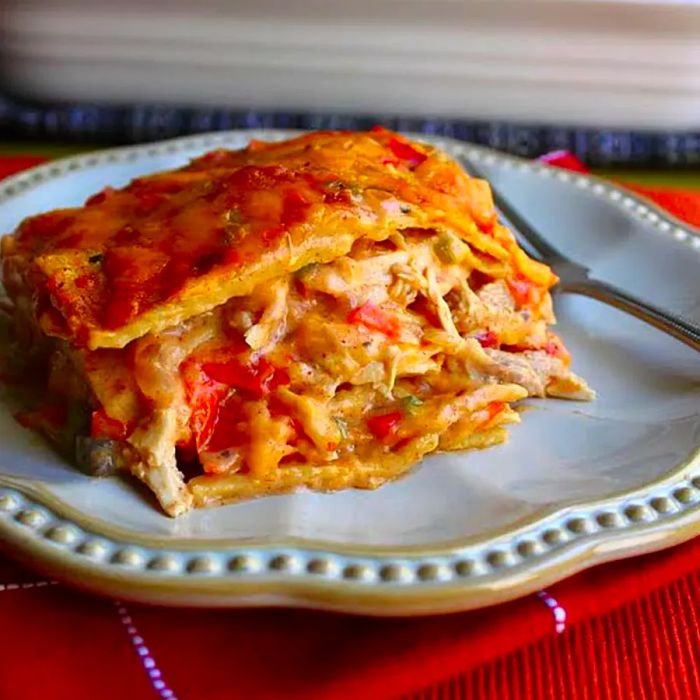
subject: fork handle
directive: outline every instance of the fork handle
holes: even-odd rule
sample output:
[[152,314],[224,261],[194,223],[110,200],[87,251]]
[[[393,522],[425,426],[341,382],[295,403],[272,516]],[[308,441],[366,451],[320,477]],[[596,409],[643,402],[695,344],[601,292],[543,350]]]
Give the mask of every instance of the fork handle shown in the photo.
[[627,312],[665,332],[700,352],[700,325],[682,317],[665,311],[626,292],[608,283],[589,278],[584,280],[562,284],[561,291],[581,294],[598,300]]

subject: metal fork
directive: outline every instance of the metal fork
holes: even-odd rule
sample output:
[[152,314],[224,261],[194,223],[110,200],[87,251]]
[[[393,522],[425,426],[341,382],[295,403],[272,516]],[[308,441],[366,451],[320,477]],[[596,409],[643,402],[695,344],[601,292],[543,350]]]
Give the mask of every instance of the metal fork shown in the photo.
[[[507,220],[529,254],[550,266],[560,279],[556,288],[561,292],[577,293],[596,299],[631,314],[665,332],[696,350],[700,351],[700,325],[682,317],[653,305],[634,296],[609,283],[598,280],[591,276],[588,268],[572,260],[563,254],[538,233],[536,229],[520,214],[501,192],[491,184],[494,202],[498,210]],[[465,165],[470,174],[483,179],[487,179],[478,166],[468,159],[464,158]]]

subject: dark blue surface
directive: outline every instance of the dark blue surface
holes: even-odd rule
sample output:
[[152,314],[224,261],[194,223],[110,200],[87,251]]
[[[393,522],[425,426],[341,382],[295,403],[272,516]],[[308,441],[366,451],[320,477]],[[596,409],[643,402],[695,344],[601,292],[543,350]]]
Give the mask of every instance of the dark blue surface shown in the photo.
[[590,165],[674,167],[700,165],[700,130],[691,132],[665,132],[579,128],[478,121],[467,119],[413,118],[382,114],[366,115],[347,115],[245,111],[222,108],[202,108],[159,106],[122,106],[79,104],[37,104],[0,96],[0,136],[9,137],[107,143],[137,143],[199,132],[243,128],[275,127],[282,128],[333,128],[364,129],[379,123],[398,130],[440,134],[489,146],[521,156],[532,157],[557,149],[569,150]]

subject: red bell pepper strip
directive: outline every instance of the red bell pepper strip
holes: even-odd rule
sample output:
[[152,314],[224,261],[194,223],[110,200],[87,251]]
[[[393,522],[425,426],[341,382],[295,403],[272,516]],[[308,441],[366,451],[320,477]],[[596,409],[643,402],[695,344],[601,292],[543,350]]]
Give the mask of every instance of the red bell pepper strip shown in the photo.
[[263,358],[256,363],[250,364],[244,364],[235,359],[224,363],[205,363],[202,368],[210,378],[229,387],[238,389],[253,396],[257,399],[261,398],[278,386],[290,383],[286,370],[276,368]]
[[535,300],[536,289],[533,282],[519,274],[516,278],[507,280],[507,285],[517,307],[521,308],[532,304]]
[[377,439],[385,441],[395,436],[398,426],[405,415],[400,411],[396,411],[371,417],[367,419],[367,424],[370,431]]
[[399,337],[401,326],[397,318],[371,302],[367,302],[352,310],[347,318],[349,323],[363,325],[369,329],[381,332],[390,338],[395,339]]
[[95,438],[106,438],[116,440],[125,440],[128,436],[129,430],[127,424],[108,416],[104,409],[100,408],[92,413],[91,420],[91,436]]
[[[398,160],[408,164],[413,167],[416,167],[426,160],[428,156],[415,148],[408,142],[396,137],[394,133],[382,126],[378,125],[371,128],[370,131],[378,142],[386,146]],[[383,160],[383,164],[399,164],[390,158]]]
[[206,445],[212,435],[218,419],[219,403],[226,393],[226,387],[210,379],[196,362],[186,361],[181,368],[181,373],[185,386],[187,402],[191,410],[190,421],[194,448],[200,449]]
[[414,167],[416,167],[426,160],[428,156],[414,148],[412,145],[395,138],[391,138],[387,145],[388,147],[396,157]]
[[247,437],[246,433],[240,430],[239,424],[241,420],[243,401],[241,397],[233,395],[229,397],[218,406],[217,413],[209,436],[206,443],[206,450],[210,452],[218,452],[245,444]]
[[499,340],[497,335],[491,330],[487,330],[477,334],[475,337],[480,344],[483,348],[498,348],[499,344]]

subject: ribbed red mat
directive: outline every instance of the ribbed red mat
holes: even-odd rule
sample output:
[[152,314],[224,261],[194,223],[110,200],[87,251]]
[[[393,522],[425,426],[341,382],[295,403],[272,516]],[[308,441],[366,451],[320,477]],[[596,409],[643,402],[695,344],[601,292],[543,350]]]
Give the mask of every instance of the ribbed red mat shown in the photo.
[[697,666],[700,659],[700,636],[697,610],[700,599],[700,576],[695,573],[603,616],[589,619],[572,626],[561,636],[549,636],[538,642],[409,696],[410,700],[508,700],[552,698],[558,700],[596,700],[600,698],[627,700],[697,700],[700,696],[700,677]]

